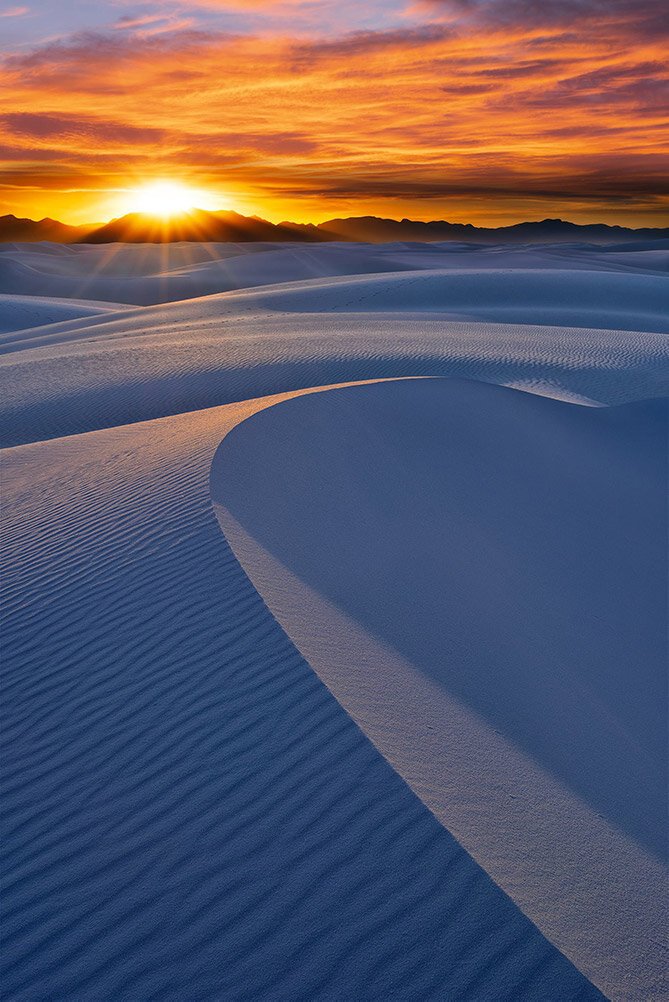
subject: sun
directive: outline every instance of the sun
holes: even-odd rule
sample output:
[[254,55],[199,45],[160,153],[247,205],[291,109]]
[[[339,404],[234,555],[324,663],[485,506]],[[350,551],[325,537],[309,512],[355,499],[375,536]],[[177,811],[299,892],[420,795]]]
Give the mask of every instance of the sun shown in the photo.
[[195,208],[205,208],[207,203],[211,203],[211,195],[197,190],[179,182],[164,180],[160,180],[147,183],[129,192],[128,197],[123,199],[126,212],[137,212],[154,216],[165,219],[191,211]]

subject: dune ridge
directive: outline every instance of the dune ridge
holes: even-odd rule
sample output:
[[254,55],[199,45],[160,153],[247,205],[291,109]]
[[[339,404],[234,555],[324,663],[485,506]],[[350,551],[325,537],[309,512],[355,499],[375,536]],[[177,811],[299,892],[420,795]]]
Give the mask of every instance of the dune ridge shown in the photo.
[[0,295],[0,336],[21,330],[41,327],[90,316],[102,316],[125,309],[124,304],[83,300],[59,299],[45,299],[36,296]]

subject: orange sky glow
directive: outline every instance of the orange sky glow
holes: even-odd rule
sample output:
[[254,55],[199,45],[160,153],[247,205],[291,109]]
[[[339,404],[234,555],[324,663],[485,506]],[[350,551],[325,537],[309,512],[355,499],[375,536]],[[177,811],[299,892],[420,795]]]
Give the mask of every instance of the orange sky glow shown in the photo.
[[494,225],[558,215],[579,222],[605,222],[636,226],[669,224],[668,91],[666,17],[656,0],[548,0],[543,4],[517,0],[426,0],[416,4],[371,3],[364,22],[356,22],[346,3],[220,3],[208,0],[197,4],[111,4],[98,24],[73,24],[67,34],[53,36],[31,7],[0,8],[0,34],[12,22],[11,44],[0,43],[0,212],[39,218],[48,215],[72,223],[100,222],[130,210],[134,191],[155,181],[178,182],[200,191],[203,208],[230,208],[276,220],[321,221],[332,217],[369,214]]

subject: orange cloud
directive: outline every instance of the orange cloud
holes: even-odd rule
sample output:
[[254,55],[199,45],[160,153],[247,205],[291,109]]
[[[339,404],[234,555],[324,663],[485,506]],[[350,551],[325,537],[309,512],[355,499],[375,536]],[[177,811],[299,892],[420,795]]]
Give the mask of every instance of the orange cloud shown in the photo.
[[[567,30],[567,10],[586,5],[579,0],[562,0],[543,13],[527,0],[514,0],[519,14],[511,24],[498,3],[429,3],[447,18],[397,29],[360,31],[329,39],[182,30],[149,35],[133,33],[84,34],[6,58],[1,70],[0,140],[5,150],[0,192],[6,210],[38,203],[40,191],[45,212],[63,206],[74,221],[100,217],[113,202],[113,191],[148,177],[172,176],[234,196],[236,206],[276,218],[318,219],[337,214],[375,213],[479,222],[548,214],[628,223],[667,209],[666,109],[669,84],[661,41],[649,29],[656,7],[649,2],[643,28],[630,46],[626,18],[632,9],[630,0],[614,0],[601,10],[602,30],[586,36]],[[154,23],[137,17],[132,27]]]

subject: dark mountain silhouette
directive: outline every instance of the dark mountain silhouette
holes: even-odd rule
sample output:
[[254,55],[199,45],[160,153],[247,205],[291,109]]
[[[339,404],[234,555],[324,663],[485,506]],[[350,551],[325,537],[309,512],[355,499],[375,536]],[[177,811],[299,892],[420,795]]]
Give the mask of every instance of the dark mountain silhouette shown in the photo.
[[594,243],[619,243],[642,240],[669,239],[669,228],[630,228],[601,224],[581,225],[559,219],[548,219],[492,228],[440,221],[421,222],[407,219],[397,220],[369,216],[334,219],[318,224],[282,223],[274,224],[255,216],[247,217],[232,211],[211,212],[203,210],[194,210],[184,215],[165,220],[138,213],[128,214],[103,225],[71,226],[49,219],[34,221],[9,215],[0,217],[0,242],[24,242],[49,241],[62,243],[169,242],[183,241],[212,242],[286,241],[317,242],[333,240],[376,243],[399,241],[433,242],[453,240],[474,243],[523,243],[584,241]]
[[0,242],[25,242],[48,241],[60,243],[71,243],[83,239],[91,230],[91,225],[79,226],[71,226],[49,218],[45,218],[37,221],[25,218],[18,218],[12,214],[0,216]]
[[634,229],[603,224],[580,225],[558,219],[547,219],[535,222],[527,222],[496,228],[477,227],[470,224],[451,223],[444,221],[423,222],[404,219],[400,221],[375,217],[354,217],[343,219],[334,219],[319,225],[327,230],[330,239],[372,242],[407,241],[428,242],[454,240],[479,243],[519,243],[584,241],[596,243],[616,243],[630,240],[669,239],[669,228],[648,228]]
[[256,216],[246,217],[233,211],[210,212],[196,209],[186,214],[165,220],[139,213],[128,214],[94,230],[81,239],[86,243],[187,241],[214,242],[284,241],[290,240],[309,241],[325,239],[313,228],[306,227],[304,231],[289,224],[275,225]]

